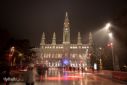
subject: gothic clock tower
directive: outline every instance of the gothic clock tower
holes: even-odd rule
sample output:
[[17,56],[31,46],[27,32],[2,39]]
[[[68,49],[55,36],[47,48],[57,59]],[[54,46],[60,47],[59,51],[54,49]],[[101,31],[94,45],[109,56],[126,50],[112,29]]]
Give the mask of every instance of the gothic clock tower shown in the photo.
[[64,24],[63,33],[63,44],[70,44],[70,28],[68,16],[68,13],[66,12]]

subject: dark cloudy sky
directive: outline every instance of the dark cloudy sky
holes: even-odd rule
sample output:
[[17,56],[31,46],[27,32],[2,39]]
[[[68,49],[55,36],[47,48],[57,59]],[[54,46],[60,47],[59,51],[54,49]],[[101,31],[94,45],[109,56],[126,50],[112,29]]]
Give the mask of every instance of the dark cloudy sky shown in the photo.
[[42,32],[45,32],[46,33],[46,37],[48,40],[48,42],[50,42],[52,37],[52,33],[55,32],[56,32],[57,42],[62,42],[62,38],[63,24],[66,10],[68,12],[71,25],[71,34],[72,40],[77,40],[73,38],[77,38],[77,33],[79,30],[82,34],[82,35],[84,42],[86,37],[85,37],[88,33],[88,32],[92,31],[92,32],[97,30],[110,20],[113,15],[119,10],[123,8],[127,7],[127,5],[126,0],[2,0],[4,1],[0,2],[0,28],[3,29],[7,29],[11,33],[17,38],[26,38],[30,40],[32,44],[38,46],[40,42],[41,38]]

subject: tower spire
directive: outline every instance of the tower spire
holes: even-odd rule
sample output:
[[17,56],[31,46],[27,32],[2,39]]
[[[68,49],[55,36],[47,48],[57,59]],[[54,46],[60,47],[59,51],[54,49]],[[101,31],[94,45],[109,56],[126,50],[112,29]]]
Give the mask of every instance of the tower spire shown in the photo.
[[91,31],[89,34],[89,46],[92,46],[93,44],[93,39]]
[[45,33],[43,32],[41,41],[40,45],[45,45]]
[[68,12],[66,12],[65,17],[64,24],[64,28],[69,28],[69,21],[68,16]]
[[56,36],[55,32],[53,33],[52,44],[55,45],[56,43]]
[[66,17],[68,17],[68,12],[66,10]]
[[78,34],[77,44],[80,45],[82,44],[81,39],[81,35],[79,31]]
[[69,24],[68,13],[66,11],[64,23],[63,34],[63,44],[70,44],[70,28]]

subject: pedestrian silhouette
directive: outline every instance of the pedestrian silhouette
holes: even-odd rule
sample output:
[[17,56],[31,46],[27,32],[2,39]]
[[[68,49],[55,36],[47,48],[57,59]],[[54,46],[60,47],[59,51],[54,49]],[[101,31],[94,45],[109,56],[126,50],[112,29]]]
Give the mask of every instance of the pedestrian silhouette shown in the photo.
[[24,74],[24,80],[26,84],[27,85],[34,85],[35,81],[36,74],[35,71],[34,66],[30,65],[27,70]]

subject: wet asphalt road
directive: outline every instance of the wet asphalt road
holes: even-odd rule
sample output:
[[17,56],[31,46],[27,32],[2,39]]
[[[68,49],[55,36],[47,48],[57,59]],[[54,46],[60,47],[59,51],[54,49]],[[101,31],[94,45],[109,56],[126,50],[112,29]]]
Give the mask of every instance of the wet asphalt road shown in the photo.
[[[40,79],[38,78],[36,82],[35,81],[35,85],[127,85],[127,84],[118,82],[119,81],[115,81],[110,79],[97,76],[95,76],[97,75],[92,73],[78,72],[66,71],[54,70],[50,70],[46,73],[45,77],[44,77]],[[25,83],[23,82],[11,82],[10,85],[25,85]],[[5,84],[0,84],[3,85]]]

